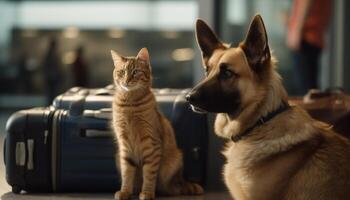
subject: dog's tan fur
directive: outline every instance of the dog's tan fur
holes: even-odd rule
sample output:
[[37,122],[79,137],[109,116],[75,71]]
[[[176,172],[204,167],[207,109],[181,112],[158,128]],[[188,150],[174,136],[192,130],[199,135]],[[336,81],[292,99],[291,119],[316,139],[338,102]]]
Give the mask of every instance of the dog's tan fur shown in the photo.
[[[346,139],[332,131],[330,126],[313,119],[303,110],[297,106],[291,106],[291,108],[279,114],[263,125],[256,128],[246,137],[236,143],[229,141],[223,153],[227,159],[223,172],[225,182],[232,196],[235,200],[282,199],[350,199],[350,142]],[[208,76],[204,81],[211,78],[211,74],[215,74],[220,63],[227,63],[231,70],[238,74],[238,78],[231,81],[226,81],[223,86],[228,91],[235,88],[241,91],[241,107],[240,112],[236,117],[222,112],[218,114],[215,123],[215,131],[218,136],[229,139],[250,127],[260,118],[277,109],[283,101],[287,102],[287,94],[281,82],[280,76],[275,69],[276,62],[272,56],[263,64],[264,69],[257,72],[253,71],[250,62],[244,51],[245,42],[236,48],[229,48],[220,43],[209,57],[203,54],[203,63],[208,72]],[[265,29],[261,17],[256,15],[253,22],[260,24],[257,28]],[[197,30],[197,38],[201,36],[201,30]],[[202,51],[205,46],[200,44]]]

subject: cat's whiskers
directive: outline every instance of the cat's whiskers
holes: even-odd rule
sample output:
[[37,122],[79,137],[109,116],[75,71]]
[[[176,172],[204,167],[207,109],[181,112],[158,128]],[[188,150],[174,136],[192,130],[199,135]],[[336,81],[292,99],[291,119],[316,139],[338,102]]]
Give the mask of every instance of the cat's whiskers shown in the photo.
[[120,87],[126,91],[130,91],[130,89],[128,87],[121,84]]
[[141,86],[143,85],[137,84],[131,86],[129,86],[122,84],[118,84],[118,86],[122,91],[127,92],[133,91],[144,87]]

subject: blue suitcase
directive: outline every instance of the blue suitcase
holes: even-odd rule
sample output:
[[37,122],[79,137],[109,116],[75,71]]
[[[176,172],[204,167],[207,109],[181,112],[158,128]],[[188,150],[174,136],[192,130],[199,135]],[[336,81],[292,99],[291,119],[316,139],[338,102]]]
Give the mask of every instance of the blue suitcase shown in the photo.
[[[13,192],[18,193],[23,190],[30,192],[111,192],[117,190],[120,186],[120,178],[115,166],[115,146],[112,132],[110,128],[111,104],[113,89],[106,93],[96,93],[96,89],[83,94],[75,92],[66,93],[57,98],[52,106],[45,108],[37,108],[19,111],[13,114],[7,122],[7,134],[4,147],[4,157],[6,168],[6,180],[12,186]],[[205,180],[206,152],[208,132],[207,127],[207,116],[193,113],[184,98],[186,90],[154,90],[160,109],[171,122],[175,130],[178,146],[182,149],[184,156],[184,175],[186,179],[203,184]]]

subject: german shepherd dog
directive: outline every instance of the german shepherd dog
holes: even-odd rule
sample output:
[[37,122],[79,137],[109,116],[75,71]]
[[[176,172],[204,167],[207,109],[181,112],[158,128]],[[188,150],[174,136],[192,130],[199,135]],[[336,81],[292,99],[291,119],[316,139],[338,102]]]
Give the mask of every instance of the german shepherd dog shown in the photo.
[[225,183],[229,190],[232,197],[237,200],[308,199],[316,200],[325,199],[350,199],[350,142],[345,138],[333,132],[329,125],[312,119],[306,112],[299,107],[288,104],[287,94],[281,82],[280,76],[275,69],[276,61],[270,52],[267,35],[263,21],[260,15],[256,15],[252,21],[245,39],[238,47],[230,47],[226,44],[222,43],[204,21],[196,20],[196,38],[202,54],[202,59],[206,76],[186,97],[194,111],[218,113],[215,122],[215,131],[218,136],[231,140],[227,143],[224,154],[227,159],[223,172]]

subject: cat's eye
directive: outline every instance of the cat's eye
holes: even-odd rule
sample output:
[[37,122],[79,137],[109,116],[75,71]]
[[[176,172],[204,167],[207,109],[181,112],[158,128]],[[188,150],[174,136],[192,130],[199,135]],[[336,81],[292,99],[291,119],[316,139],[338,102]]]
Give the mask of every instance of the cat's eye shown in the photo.
[[141,74],[143,72],[140,70],[134,70],[132,74],[135,75]]
[[119,77],[123,77],[125,74],[125,70],[120,70],[118,71],[117,72],[117,73]]

